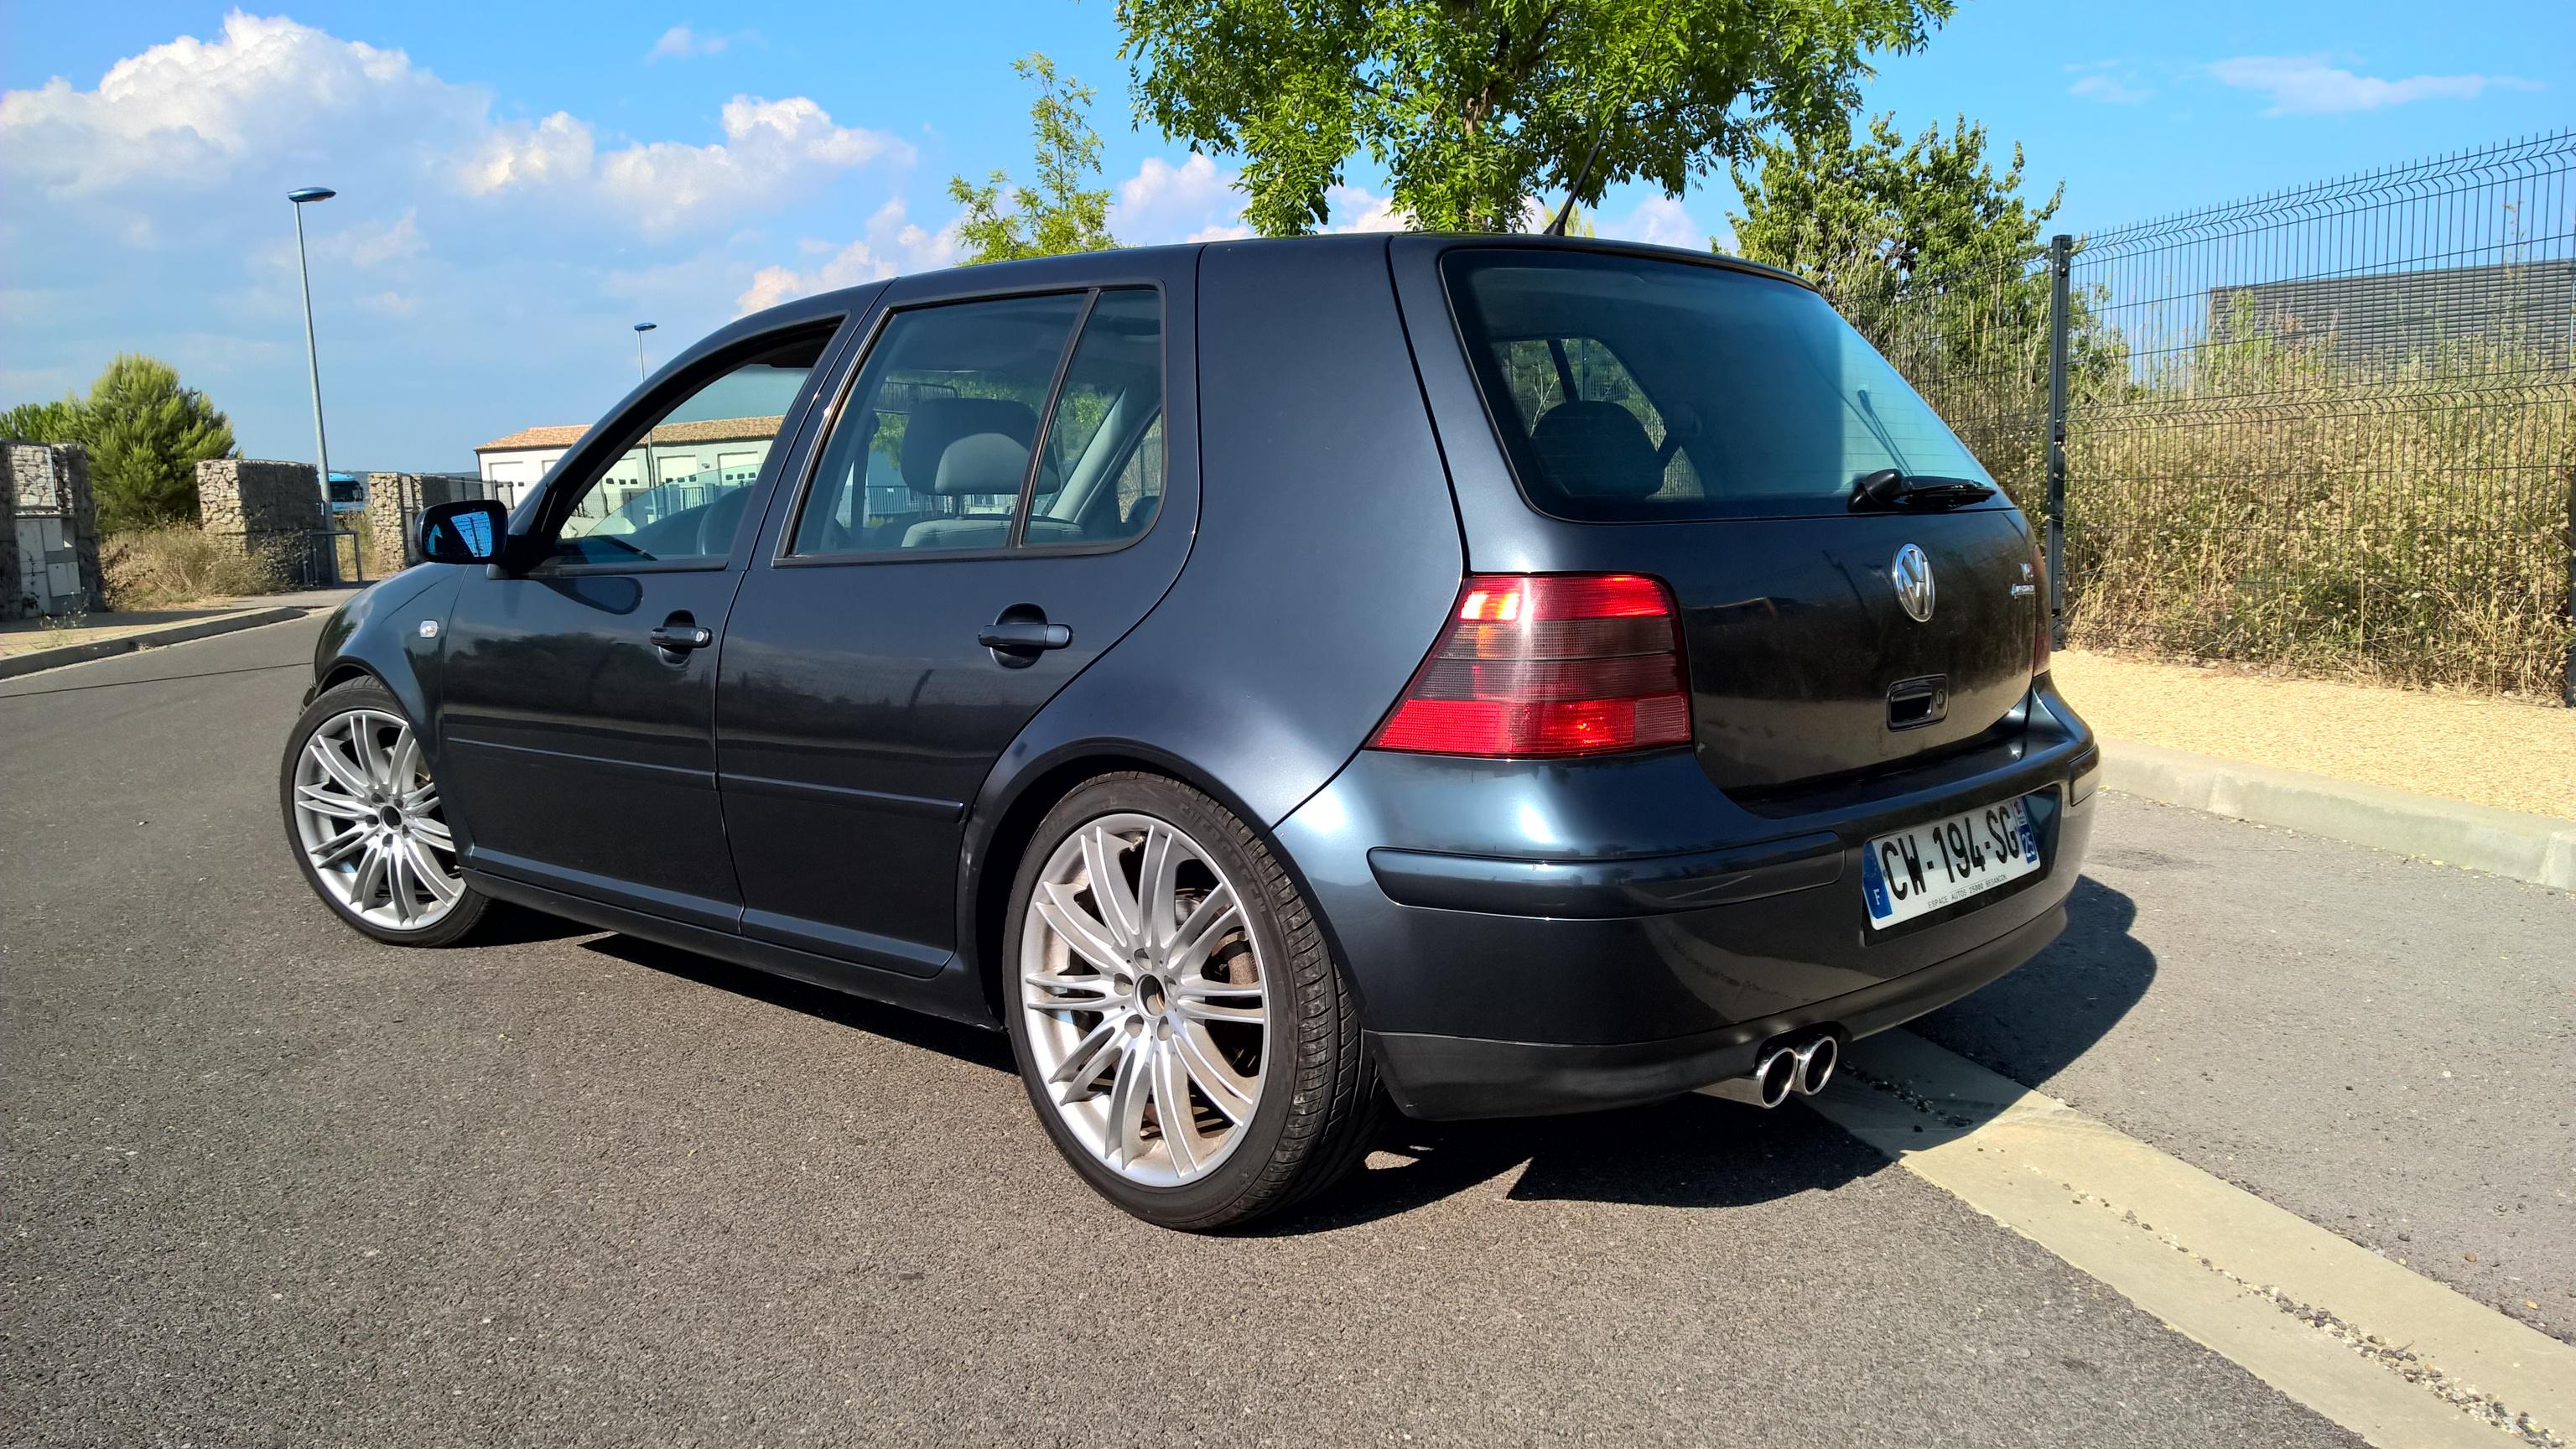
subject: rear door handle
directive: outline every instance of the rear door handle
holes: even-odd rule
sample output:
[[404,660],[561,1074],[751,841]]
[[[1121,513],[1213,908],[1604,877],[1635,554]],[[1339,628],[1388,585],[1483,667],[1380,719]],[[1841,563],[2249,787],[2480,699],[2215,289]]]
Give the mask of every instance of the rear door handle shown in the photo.
[[992,650],[1025,653],[1066,648],[1072,643],[1072,631],[1066,625],[1034,621],[997,621],[982,628],[978,636],[978,643]]
[[687,623],[667,622],[649,632],[648,638],[657,648],[672,652],[684,652],[709,646],[715,640],[713,631],[705,627]]

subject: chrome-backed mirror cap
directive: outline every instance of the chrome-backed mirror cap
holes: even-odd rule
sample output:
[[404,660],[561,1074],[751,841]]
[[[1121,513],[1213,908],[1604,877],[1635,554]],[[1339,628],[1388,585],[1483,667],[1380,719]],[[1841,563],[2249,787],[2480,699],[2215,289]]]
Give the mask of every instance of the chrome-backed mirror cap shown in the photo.
[[436,505],[423,513],[419,526],[420,554],[429,562],[466,564],[491,562],[499,557],[507,534],[507,515],[499,503],[486,500],[473,500]]

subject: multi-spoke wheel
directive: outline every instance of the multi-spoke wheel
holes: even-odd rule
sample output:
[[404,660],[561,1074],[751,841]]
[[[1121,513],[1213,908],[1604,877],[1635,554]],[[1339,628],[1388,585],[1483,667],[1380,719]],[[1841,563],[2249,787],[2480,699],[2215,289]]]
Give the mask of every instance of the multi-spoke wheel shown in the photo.
[[1084,785],[1052,811],[1030,844],[1013,897],[1010,1022],[1027,1086],[1051,1134],[1080,1171],[1109,1197],[1150,1220],[1191,1228],[1217,1227],[1275,1209],[1325,1185],[1355,1161],[1375,1105],[1376,1085],[1359,1038],[1356,1010],[1295,887],[1254,835],[1212,800],[1162,778],[1120,774]]
[[280,775],[288,831],[308,881],[346,920],[379,939],[415,944],[446,944],[469,930],[483,912],[485,899],[466,884],[458,871],[455,842],[414,729],[388,691],[370,679],[336,687],[316,700],[297,725]]

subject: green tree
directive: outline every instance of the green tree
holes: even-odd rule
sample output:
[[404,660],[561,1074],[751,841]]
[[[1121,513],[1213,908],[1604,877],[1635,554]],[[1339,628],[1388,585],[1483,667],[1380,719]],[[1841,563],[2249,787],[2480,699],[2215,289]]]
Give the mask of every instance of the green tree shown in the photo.
[[985,185],[972,185],[961,175],[952,177],[948,195],[965,210],[957,229],[969,264],[1110,249],[1118,245],[1105,226],[1109,189],[1084,185],[1101,176],[1101,142],[1087,118],[1096,93],[1070,76],[1059,80],[1053,61],[1034,52],[1012,64],[1015,72],[1038,87],[1030,112],[1035,150],[1035,187],[1013,185],[1005,171],[996,168]]
[[[1243,154],[1247,220],[1265,234],[1296,234],[1327,219],[1326,189],[1341,182],[1350,159],[1363,154],[1387,174],[1397,210],[1423,228],[1498,232],[1520,226],[1525,199],[1546,191],[1594,206],[1609,186],[1642,177],[1678,198],[1693,178],[1748,156],[1751,140],[1774,126],[1814,131],[1850,110],[1870,52],[1912,50],[1951,9],[1951,0],[1195,0],[1118,0],[1139,115],[1198,149]],[[1598,137],[1600,154],[1578,187],[1574,177]]]
[[67,398],[61,401],[22,404],[0,411],[0,439],[40,443],[70,443],[85,441],[82,429],[86,420],[76,399]]
[[1915,277],[1943,278],[1973,267],[2024,265],[2045,250],[2040,231],[2061,205],[2063,185],[2034,207],[2023,195],[2024,156],[2016,142],[2008,168],[1998,174],[1987,155],[1987,130],[1960,117],[1946,138],[1936,125],[1908,141],[1888,115],[1870,118],[1859,136],[1847,123],[1779,138],[1756,138],[1747,161],[1730,168],[1745,209],[1730,216],[1740,255],[1800,273],[1846,310],[1883,302]]
[[79,407],[82,435],[91,452],[91,482],[102,529],[111,530],[193,519],[196,510],[195,463],[234,455],[235,442],[229,419],[195,389],[183,387],[175,371],[159,361],[136,354],[121,354],[106,368]]

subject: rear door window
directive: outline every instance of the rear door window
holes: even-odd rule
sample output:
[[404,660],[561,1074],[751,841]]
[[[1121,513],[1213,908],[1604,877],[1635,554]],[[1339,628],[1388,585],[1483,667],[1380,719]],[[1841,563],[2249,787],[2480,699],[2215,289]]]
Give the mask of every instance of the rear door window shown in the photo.
[[1976,460],[1902,378],[1817,294],[1796,284],[1726,268],[1604,254],[1464,248],[1442,262],[1451,303],[1482,393],[1526,498],[1540,511],[1574,520],[1622,522],[1840,513],[1860,478],[1891,466],[1915,477],[1991,481]]
[[790,556],[913,556],[947,552],[1112,545],[1144,530],[1159,503],[1162,473],[1162,333],[1160,295],[1151,289],[1127,288],[936,305],[895,313],[873,343],[825,447],[793,532]]

